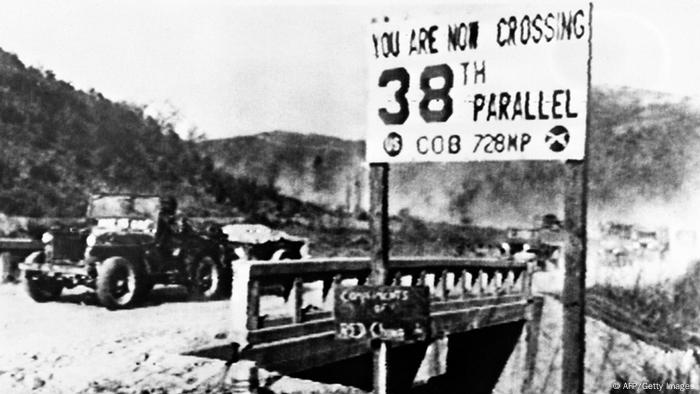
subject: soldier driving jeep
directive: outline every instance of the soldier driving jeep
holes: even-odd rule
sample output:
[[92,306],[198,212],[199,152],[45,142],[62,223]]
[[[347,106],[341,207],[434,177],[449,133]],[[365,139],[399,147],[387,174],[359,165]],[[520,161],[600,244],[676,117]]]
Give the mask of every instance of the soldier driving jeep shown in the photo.
[[177,230],[176,216],[177,207],[177,203],[174,197],[167,197],[162,201],[160,210],[158,216],[158,221],[156,225],[155,238],[156,246],[163,251],[166,251],[169,247],[168,243],[172,242],[172,237]]
[[155,284],[173,284],[186,286],[193,297],[203,299],[217,298],[224,295],[230,290],[231,278],[231,261],[237,258],[230,242],[212,232],[198,232],[193,230],[186,220],[177,216],[177,201],[171,197],[161,199],[156,196],[122,195],[96,195],[91,197],[87,216],[96,221],[95,225],[85,229],[63,229],[46,232],[42,238],[44,250],[29,255],[23,265],[28,293],[35,300],[41,302],[57,298],[63,289],[82,285],[96,290],[100,303],[109,309],[129,308],[143,300]]

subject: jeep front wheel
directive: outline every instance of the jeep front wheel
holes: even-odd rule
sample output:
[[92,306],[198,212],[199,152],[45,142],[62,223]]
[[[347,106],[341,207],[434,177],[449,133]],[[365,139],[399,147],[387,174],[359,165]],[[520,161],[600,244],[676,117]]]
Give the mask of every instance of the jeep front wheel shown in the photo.
[[144,275],[141,269],[133,263],[123,258],[118,257],[114,257],[106,260],[99,271],[97,279],[97,295],[100,302],[103,306],[110,310],[122,309],[132,307],[139,299],[139,294],[143,294],[143,288],[146,284]]
[[45,302],[55,300],[60,296],[63,287],[60,283],[52,279],[39,277],[41,278],[26,278],[26,291],[33,300],[37,302]]
[[193,280],[191,292],[194,297],[199,299],[210,300],[220,297],[224,291],[224,285],[221,267],[210,257],[204,257],[199,262],[196,267]]

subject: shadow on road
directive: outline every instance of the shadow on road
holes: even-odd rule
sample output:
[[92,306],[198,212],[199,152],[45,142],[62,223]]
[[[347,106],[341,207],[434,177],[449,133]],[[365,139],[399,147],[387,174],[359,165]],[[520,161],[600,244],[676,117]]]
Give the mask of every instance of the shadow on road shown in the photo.
[[[156,286],[146,297],[143,301],[137,304],[131,309],[157,306],[165,303],[188,302],[204,302],[204,301],[191,299],[185,288],[181,286]],[[66,303],[79,304],[89,306],[102,307],[95,292],[90,290],[68,290],[58,298],[55,302],[62,303]]]

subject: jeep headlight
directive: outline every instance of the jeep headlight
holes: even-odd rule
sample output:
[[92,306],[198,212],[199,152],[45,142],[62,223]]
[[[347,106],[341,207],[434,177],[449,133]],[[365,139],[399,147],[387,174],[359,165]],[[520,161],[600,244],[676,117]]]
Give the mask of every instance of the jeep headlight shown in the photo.
[[42,235],[41,239],[42,243],[46,244],[50,243],[53,239],[54,238],[52,234],[48,232],[46,232]]
[[86,243],[87,247],[92,247],[96,244],[97,240],[97,236],[94,234],[90,234],[86,239]]

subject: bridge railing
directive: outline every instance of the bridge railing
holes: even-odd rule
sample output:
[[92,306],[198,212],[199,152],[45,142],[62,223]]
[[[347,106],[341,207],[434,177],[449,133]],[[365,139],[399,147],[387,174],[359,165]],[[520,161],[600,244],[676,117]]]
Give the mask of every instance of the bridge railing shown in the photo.
[[[232,301],[233,318],[240,343],[253,344],[333,331],[333,311],[334,288],[340,285],[365,284],[370,273],[370,260],[366,258],[316,258],[300,260],[263,261],[247,261],[234,263],[234,277]],[[473,306],[502,303],[525,299],[530,296],[531,265],[510,259],[488,258],[426,257],[399,257],[389,258],[387,284],[409,286],[428,286],[432,297],[431,311],[436,313]],[[284,298],[283,313],[267,313],[261,306],[261,301],[273,294]]]

